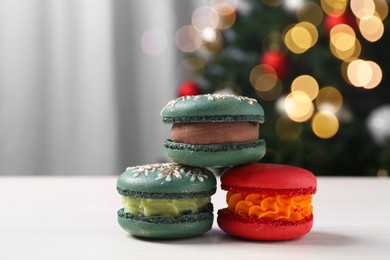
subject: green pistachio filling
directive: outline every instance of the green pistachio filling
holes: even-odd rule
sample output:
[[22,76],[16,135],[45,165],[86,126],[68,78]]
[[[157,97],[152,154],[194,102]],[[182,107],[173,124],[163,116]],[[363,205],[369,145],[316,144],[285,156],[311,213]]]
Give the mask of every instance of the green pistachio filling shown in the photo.
[[164,200],[166,199],[153,199],[133,198],[125,196],[122,196],[122,204],[126,213],[129,213],[147,216],[180,216],[186,213],[196,214],[211,201],[211,197],[200,198],[180,199]]

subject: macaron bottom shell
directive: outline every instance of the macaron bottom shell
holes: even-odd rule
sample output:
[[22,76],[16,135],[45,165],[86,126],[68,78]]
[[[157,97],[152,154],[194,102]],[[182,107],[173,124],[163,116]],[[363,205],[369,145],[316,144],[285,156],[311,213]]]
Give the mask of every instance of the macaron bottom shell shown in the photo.
[[278,241],[295,239],[308,233],[312,229],[313,223],[313,215],[309,218],[297,222],[287,221],[264,221],[252,218],[244,218],[233,214],[226,208],[218,211],[217,223],[221,229],[230,235],[246,239],[264,241]]
[[256,141],[236,143],[212,144],[206,144],[198,145],[183,143],[178,143],[169,139],[164,142],[164,150],[167,156],[173,161],[180,164],[199,167],[225,167],[244,164],[254,162],[259,160],[265,155],[266,147],[265,142],[262,138]]
[[212,212],[205,212],[177,217],[165,216],[154,216],[150,217],[137,215],[129,213],[125,213],[123,209],[118,211],[118,223],[122,228],[134,236],[138,237],[154,239],[173,239],[186,238],[200,235],[208,231],[212,228],[214,216]]

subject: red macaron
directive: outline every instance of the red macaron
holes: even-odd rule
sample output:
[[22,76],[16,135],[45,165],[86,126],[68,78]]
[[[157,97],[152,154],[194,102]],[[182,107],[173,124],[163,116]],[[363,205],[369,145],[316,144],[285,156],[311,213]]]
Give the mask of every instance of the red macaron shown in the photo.
[[218,211],[218,216],[217,220],[219,227],[227,233],[238,237],[255,240],[287,240],[296,238],[304,235],[310,231],[313,225],[313,208],[311,204],[312,199],[312,195],[316,193],[316,178],[313,173],[302,168],[287,165],[269,164],[248,164],[248,165],[233,167],[224,172],[221,178],[221,189],[228,191],[227,198],[228,207]]

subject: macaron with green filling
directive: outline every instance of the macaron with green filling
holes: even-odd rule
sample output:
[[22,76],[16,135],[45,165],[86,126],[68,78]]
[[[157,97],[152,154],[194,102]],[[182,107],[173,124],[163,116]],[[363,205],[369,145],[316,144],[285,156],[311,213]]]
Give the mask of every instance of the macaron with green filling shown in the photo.
[[199,167],[225,167],[244,164],[258,161],[265,155],[265,141],[259,138],[259,130],[260,126],[264,121],[264,111],[262,107],[256,100],[247,97],[228,94],[205,94],[207,95],[185,96],[172,100],[162,109],[161,114],[163,122],[168,124],[172,124],[171,133],[171,138],[166,140],[164,144],[164,150],[169,159],[177,163]]
[[159,163],[132,167],[128,167],[125,172],[120,175],[117,182],[117,190],[122,197],[122,203],[123,207],[118,212],[118,222],[121,227],[133,235],[139,237],[159,239],[169,239],[190,237],[202,234],[211,229],[213,222],[213,206],[211,202],[211,197],[216,191],[216,179],[212,172],[205,168],[186,166],[174,163]]

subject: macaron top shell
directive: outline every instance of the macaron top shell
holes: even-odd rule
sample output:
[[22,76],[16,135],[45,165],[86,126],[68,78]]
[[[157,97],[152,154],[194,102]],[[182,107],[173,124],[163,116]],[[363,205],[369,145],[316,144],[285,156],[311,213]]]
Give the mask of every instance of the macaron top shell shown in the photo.
[[244,121],[258,123],[264,123],[264,111],[261,105],[254,99],[246,97],[227,94],[205,94],[207,95],[185,96],[172,100],[165,106],[161,112],[161,115],[164,123],[177,123],[200,122],[223,122]]
[[211,196],[216,190],[216,179],[212,172],[204,168],[186,166],[174,163],[160,163],[158,164],[154,164],[131,167],[128,167],[125,172],[120,175],[117,182],[117,189],[119,194],[135,198],[168,199],[198,198]]
[[317,185],[316,178],[313,173],[305,169],[289,165],[269,164],[250,164],[231,168],[224,172],[221,177],[221,186],[224,190],[236,192],[243,192],[264,194],[293,196],[298,195],[307,195],[316,193],[316,187]]

